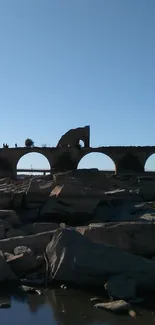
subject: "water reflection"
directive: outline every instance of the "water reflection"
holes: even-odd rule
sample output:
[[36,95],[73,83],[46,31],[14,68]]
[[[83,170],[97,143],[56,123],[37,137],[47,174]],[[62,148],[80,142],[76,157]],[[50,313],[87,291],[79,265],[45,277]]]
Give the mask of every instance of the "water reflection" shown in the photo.
[[48,303],[53,310],[54,315],[56,320],[60,323],[64,325],[73,325],[71,324],[78,325],[95,325],[99,324],[110,325],[116,324],[116,317],[110,313],[110,315],[100,310],[96,310],[92,305],[90,301],[90,297],[83,293],[71,290],[67,293],[66,291],[55,290],[53,291],[49,291],[47,297]]
[[43,325],[43,322],[46,322],[46,325],[55,325],[59,324],[64,325],[115,325],[125,324],[129,325],[134,323],[137,325],[143,325],[147,323],[151,325],[155,324],[155,317],[151,309],[149,312],[141,308],[136,308],[137,312],[137,316],[136,320],[128,316],[122,316],[111,314],[99,309],[95,309],[90,301],[92,295],[73,290],[50,290],[41,296],[33,294],[25,295],[21,294],[21,292],[14,292],[11,296],[8,292],[2,293],[1,291],[0,302],[6,301],[11,302],[12,307],[8,309],[0,309],[1,320],[3,325],[12,325],[13,323],[23,325]]

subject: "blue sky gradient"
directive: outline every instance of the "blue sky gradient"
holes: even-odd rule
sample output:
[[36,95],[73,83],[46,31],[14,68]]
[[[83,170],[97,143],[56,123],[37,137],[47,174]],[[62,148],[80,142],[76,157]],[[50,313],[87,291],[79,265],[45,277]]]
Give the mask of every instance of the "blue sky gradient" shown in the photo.
[[[1,125],[0,132],[1,143],[6,142],[12,147],[17,142],[19,146],[24,145],[24,141],[28,137],[32,138],[36,145],[48,144],[55,146],[62,134],[71,128],[90,124],[91,130],[91,146],[112,145],[155,145],[154,127],[155,119],[155,0],[149,0],[57,0],[10,0],[6,1],[1,0],[0,5],[0,88]],[[108,161],[93,157],[87,157],[86,166],[110,168]],[[32,165],[46,168],[41,159],[35,158],[30,160],[27,156],[26,164],[28,168]]]

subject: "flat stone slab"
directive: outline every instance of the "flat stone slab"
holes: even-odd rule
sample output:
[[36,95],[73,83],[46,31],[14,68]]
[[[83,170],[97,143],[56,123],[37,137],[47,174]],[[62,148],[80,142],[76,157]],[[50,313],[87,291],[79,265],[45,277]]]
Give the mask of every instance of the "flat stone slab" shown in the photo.
[[130,309],[130,304],[123,300],[116,300],[118,301],[114,301],[106,303],[99,303],[95,304],[94,308],[95,307],[98,308],[112,312],[116,313],[129,312],[131,308]]

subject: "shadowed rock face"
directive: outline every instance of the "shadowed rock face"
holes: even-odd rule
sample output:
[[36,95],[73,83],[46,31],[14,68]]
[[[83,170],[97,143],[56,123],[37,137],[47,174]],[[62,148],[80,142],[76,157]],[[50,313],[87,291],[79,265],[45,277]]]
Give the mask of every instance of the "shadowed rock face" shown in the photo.
[[0,252],[0,283],[4,282],[5,281],[16,281],[17,279],[16,275],[12,272],[4,257],[3,256],[2,252]]
[[[18,276],[25,270],[26,277],[30,276],[29,271],[33,272],[36,265],[36,277],[40,278],[42,273],[45,277],[45,270],[49,262],[50,276],[49,280],[67,281],[78,284],[85,284],[105,287],[110,295],[121,298],[137,295],[137,288],[144,290],[154,290],[155,276],[155,264],[149,260],[142,259],[139,255],[153,259],[155,255],[155,203],[153,199],[155,195],[154,179],[141,179],[136,176],[110,176],[96,170],[88,171],[83,170],[78,172],[74,170],[69,172],[55,174],[47,179],[30,179],[15,181],[8,179],[0,179],[0,247],[9,264]],[[33,256],[28,256],[21,252],[20,256],[15,257],[14,253],[18,246],[25,246],[33,251]],[[37,263],[41,256],[43,265]],[[43,255],[46,250],[48,263]],[[122,291],[121,287],[127,289]]]
[[[70,229],[58,229],[53,234],[52,240],[47,247],[46,252],[49,261],[50,271],[50,281],[54,279],[63,282],[72,282],[78,284],[97,285],[101,286],[115,276],[126,285],[128,278],[132,279],[135,284],[133,290],[140,289],[155,290],[155,286],[154,282],[155,278],[155,262],[150,261],[142,258],[122,251],[114,247],[96,244],[91,242],[85,237]],[[115,280],[113,283],[108,287],[113,288],[115,284]],[[120,278],[120,276],[126,277],[125,278]],[[116,292],[117,297],[117,289]]]
[[79,232],[85,236],[90,240],[95,243],[115,246],[116,247],[124,251],[143,256],[148,257],[155,256],[155,223],[146,221],[147,222],[136,221],[138,222],[115,222],[90,224],[90,225],[76,228],[78,232]]
[[48,244],[51,240],[53,236],[53,232],[51,229],[51,231],[39,233],[37,234],[25,236],[13,237],[1,240],[0,241],[0,250],[4,251],[2,252],[7,252],[11,253],[16,247],[21,246],[26,246],[33,250],[35,253],[39,253],[39,254],[44,252]]

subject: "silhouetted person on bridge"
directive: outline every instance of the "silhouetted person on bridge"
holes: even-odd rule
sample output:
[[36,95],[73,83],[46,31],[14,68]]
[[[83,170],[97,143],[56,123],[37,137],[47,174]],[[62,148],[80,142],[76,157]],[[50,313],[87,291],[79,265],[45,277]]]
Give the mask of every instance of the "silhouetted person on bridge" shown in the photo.
[[3,148],[9,148],[8,144],[6,143],[5,145],[3,142]]

